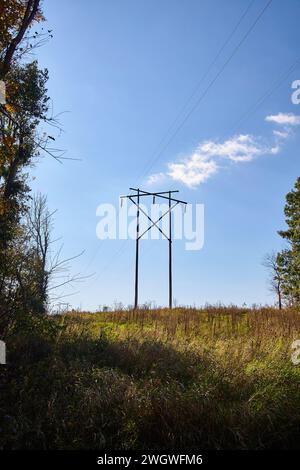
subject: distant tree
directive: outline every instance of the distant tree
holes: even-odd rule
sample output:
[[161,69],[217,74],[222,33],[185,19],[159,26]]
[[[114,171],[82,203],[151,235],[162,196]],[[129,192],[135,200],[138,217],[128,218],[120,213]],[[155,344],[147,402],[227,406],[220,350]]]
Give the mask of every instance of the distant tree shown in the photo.
[[[58,240],[54,239],[52,235],[53,231],[53,216],[55,212],[50,212],[47,205],[47,197],[39,193],[33,197],[29,210],[26,215],[25,228],[27,234],[28,246],[27,250],[32,260],[33,268],[31,276],[31,282],[33,287],[31,289],[31,296],[35,299],[36,303],[35,309],[37,313],[45,313],[48,309],[52,294],[60,288],[67,286],[84,279],[80,274],[70,275],[70,269],[69,262],[80,256],[81,253],[70,258],[61,258],[62,246],[57,247],[56,243]],[[56,301],[60,299],[60,295],[58,294],[54,296]]]
[[288,230],[279,231],[278,234],[288,241],[293,249],[300,251],[300,177],[298,177],[293,189],[286,196],[286,202],[285,206],[284,211],[286,218],[286,222],[288,226]]
[[33,281],[35,285],[35,296],[38,300],[39,303],[38,310],[41,314],[45,312],[48,298],[48,293],[51,271],[48,266],[52,241],[52,227],[53,229],[52,217],[53,213],[50,212],[47,206],[47,199],[45,195],[38,194],[33,197],[31,205],[26,215],[26,228],[30,242],[30,249],[35,263],[32,282]]
[[282,295],[283,271],[278,259],[278,253],[272,252],[266,255],[263,260],[263,265],[268,269],[269,273],[269,283],[271,292],[275,293],[277,297],[279,309],[282,309],[282,302],[283,304]]
[[288,247],[278,254],[277,262],[283,275],[283,279],[281,285],[283,294],[288,304],[293,305],[300,305],[300,176],[296,182],[293,190],[288,193],[286,197],[286,202],[284,211],[288,228],[278,232],[280,236],[284,238],[288,243]]

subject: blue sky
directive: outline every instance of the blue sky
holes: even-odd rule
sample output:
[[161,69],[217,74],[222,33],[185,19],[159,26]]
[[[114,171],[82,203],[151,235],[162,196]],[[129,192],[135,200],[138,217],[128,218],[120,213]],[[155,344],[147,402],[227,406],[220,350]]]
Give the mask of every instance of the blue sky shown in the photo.
[[[196,108],[163,150],[159,143],[251,2],[247,0],[162,0],[141,1],[133,0],[91,0],[87,2],[76,0],[44,0],[44,10],[48,28],[53,30],[54,38],[36,53],[39,63],[49,69],[50,78],[48,89],[56,113],[67,111],[60,118],[64,132],[56,139],[59,147],[67,150],[66,156],[81,159],[60,164],[48,157],[43,158],[32,172],[34,189],[47,194],[50,208],[59,210],[55,215],[55,235],[62,237],[66,257],[85,251],[73,264],[73,271],[95,275],[74,287],[73,295],[64,299],[76,307],[90,309],[119,300],[128,305],[133,298],[134,262],[134,241],[98,240],[96,236],[96,209],[99,204],[110,202],[118,205],[118,196],[127,192],[129,187],[139,184],[141,188],[157,190],[179,189],[181,199],[205,205],[205,244],[201,251],[185,251],[182,240],[173,243],[173,292],[178,304],[233,303],[271,303],[273,299],[268,290],[267,273],[261,263],[264,253],[282,248],[283,243],[276,232],[284,226],[283,208],[285,194],[290,190],[299,174],[299,123],[300,107],[291,102],[292,82],[300,78],[300,65],[273,91],[274,84],[299,58],[299,30],[300,0],[273,1]],[[166,306],[168,298],[168,252],[166,240],[146,240],[141,243],[140,284],[140,302],[154,300]],[[191,108],[231,55],[268,1],[254,0],[243,20],[200,86],[190,104]],[[148,173],[147,168],[156,156],[156,148],[162,151]],[[253,109],[260,97],[270,91],[270,96]],[[245,120],[240,118],[250,110]]]

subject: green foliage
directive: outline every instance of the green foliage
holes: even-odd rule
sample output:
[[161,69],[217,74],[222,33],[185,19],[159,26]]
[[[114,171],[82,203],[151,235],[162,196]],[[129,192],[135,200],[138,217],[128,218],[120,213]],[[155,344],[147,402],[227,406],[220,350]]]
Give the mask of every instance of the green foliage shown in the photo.
[[32,35],[27,34],[34,23],[45,21],[39,6],[40,0],[2,0],[0,3],[0,79],[4,79],[12,67],[21,60],[22,56],[29,52],[33,46],[32,42],[40,36],[37,32]]
[[300,248],[300,176],[296,182],[293,190],[288,193],[286,197],[286,203],[284,211],[286,218],[286,222],[289,228],[285,231],[280,231],[279,234],[284,238],[288,240],[293,246],[293,247],[298,249],[299,252]]
[[147,311],[124,311],[101,314],[68,314],[50,319],[49,324],[35,330],[34,337],[23,333],[23,328],[7,339],[8,365],[0,370],[1,399],[0,404],[0,448],[85,449],[91,448],[130,449],[153,449],[232,448],[236,449],[291,448],[298,444],[300,436],[300,368],[290,363],[291,343],[300,335],[300,312],[294,310],[219,308],[210,307],[202,310],[186,309]]
[[282,290],[288,304],[300,304],[300,178],[298,178],[293,190],[287,194],[286,198],[285,213],[288,229],[284,231],[280,231],[279,234],[288,241],[289,247],[278,254],[277,261],[278,266],[282,275]]
[[23,324],[22,317],[34,314],[40,316],[44,311],[44,298],[41,294],[40,289],[40,259],[37,253],[30,233],[29,233],[25,224],[20,224],[17,228],[16,232],[13,237],[2,252],[4,260],[1,266],[1,295],[0,318],[0,330],[2,339],[5,335],[7,330],[13,327],[16,322]]
[[28,202],[30,198],[27,170],[35,161],[43,142],[42,138],[38,134],[38,127],[41,121],[47,121],[48,99],[46,85],[48,78],[48,70],[39,70],[37,60],[27,64],[22,60],[21,45],[31,47],[27,31],[35,21],[42,21],[43,17],[39,7],[39,0],[8,0],[0,5],[0,29],[1,35],[0,71],[1,79],[5,79],[6,91],[6,105],[1,105],[0,120],[0,295],[1,299],[0,312],[0,333],[2,337],[20,317],[44,311],[44,298],[37,295],[36,283],[38,262],[36,254],[33,250],[29,235],[24,226],[24,216],[28,208]]

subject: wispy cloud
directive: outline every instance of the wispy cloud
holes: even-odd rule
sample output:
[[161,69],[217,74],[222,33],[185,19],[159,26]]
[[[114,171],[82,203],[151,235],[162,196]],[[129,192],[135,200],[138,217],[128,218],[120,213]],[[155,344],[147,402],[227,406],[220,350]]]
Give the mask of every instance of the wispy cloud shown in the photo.
[[171,163],[168,165],[169,169],[168,174],[173,180],[181,182],[187,186],[191,187],[195,187],[204,182],[210,177],[218,171],[218,166],[216,162],[212,159],[208,160],[207,158],[202,155],[195,152],[191,157],[180,163]]
[[244,162],[248,162],[261,155],[272,154],[277,153],[280,149],[276,146],[269,146],[253,136],[240,134],[222,142],[217,142],[212,140],[201,143],[193,154],[187,157],[182,161],[178,163],[169,163],[167,174],[173,179],[193,188],[204,182],[213,175],[221,168],[219,164],[220,159],[237,163]]
[[239,134],[223,141],[209,140],[201,142],[193,153],[187,156],[180,161],[168,163],[166,172],[162,172],[152,175],[148,179],[148,183],[151,184],[159,183],[169,177],[173,180],[178,181],[191,188],[195,188],[207,180],[227,165],[231,163],[235,164],[249,162],[258,157],[265,155],[274,155],[279,153],[282,147],[283,141],[287,139],[291,134],[291,126],[300,125],[300,117],[291,113],[279,113],[275,115],[266,116],[265,121],[276,123],[284,128],[277,130],[273,130],[273,138],[268,140],[248,134]]
[[167,178],[167,175],[162,172],[158,172],[160,173],[157,173],[150,175],[148,179],[148,183],[151,185],[161,183]]
[[249,135],[240,134],[222,142],[221,143],[213,141],[207,141],[199,145],[198,152],[205,157],[220,157],[228,159],[235,162],[244,162],[251,161],[255,157],[266,153],[270,153],[271,149],[269,148],[253,136]]
[[284,131],[274,130],[273,133],[275,136],[281,139],[285,139],[289,137],[290,133],[290,131],[288,130]]
[[277,113],[279,114],[266,116],[265,120],[269,122],[273,122],[277,124],[282,125],[295,126],[300,125],[300,116],[296,115],[292,113]]

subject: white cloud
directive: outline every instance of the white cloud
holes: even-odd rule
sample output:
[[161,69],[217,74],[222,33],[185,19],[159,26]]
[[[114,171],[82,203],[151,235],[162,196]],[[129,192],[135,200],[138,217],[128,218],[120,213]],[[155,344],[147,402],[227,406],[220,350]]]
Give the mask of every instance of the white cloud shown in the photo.
[[293,126],[300,125],[300,116],[296,115],[292,113],[277,113],[279,114],[266,116],[265,120],[269,122],[273,122],[280,125],[289,125]]
[[235,162],[244,162],[251,161],[255,157],[267,153],[271,150],[265,147],[265,146],[252,136],[240,134],[242,135],[234,136],[222,143],[211,141],[206,141],[198,147],[198,153],[207,157],[219,157],[226,158]]
[[180,181],[185,185],[189,187],[194,188],[204,182],[219,171],[220,167],[218,161],[220,158],[226,161],[230,161],[235,163],[248,162],[259,156],[269,154],[277,154],[280,150],[280,146],[276,145],[272,146],[263,142],[259,138],[249,135],[240,134],[222,142],[212,141],[205,141],[200,144],[194,153],[179,162],[172,162],[168,164],[168,170],[166,174],[162,173],[151,175],[148,180],[148,183],[153,183],[160,182],[167,176],[176,181]]
[[196,153],[191,156],[191,157],[180,163],[169,163],[169,170],[168,174],[173,180],[182,182],[184,184],[192,188],[197,186],[205,181],[210,177],[217,172],[218,166],[214,160],[208,160],[204,157]]
[[152,185],[156,184],[161,183],[166,179],[166,175],[162,172],[161,172],[154,174],[150,175],[147,182],[148,182],[148,184]]
[[273,133],[275,136],[281,139],[285,139],[289,137],[290,136],[290,132],[288,131],[284,131],[274,130]]
[[220,167],[218,161],[221,157],[221,159],[237,163],[244,162],[248,162],[261,155],[270,154],[275,154],[279,152],[280,146],[272,146],[265,144],[258,139],[250,135],[246,135],[240,134],[222,142],[217,142],[212,140],[201,143],[193,154],[187,157],[183,161],[176,163],[173,162],[168,164],[169,170],[167,174],[174,180],[179,181],[188,186],[193,188],[204,182],[219,171]]
[[280,145],[275,145],[275,146],[270,148],[270,154],[274,155],[279,153],[281,150],[281,149]]
[[[279,114],[266,116],[265,121],[276,123],[284,127],[280,130],[273,130],[273,139],[270,141],[248,134],[244,134],[236,135],[222,142],[215,140],[209,140],[201,142],[192,154],[177,162],[169,162],[168,169],[165,173],[159,173],[149,176],[148,183],[155,183],[163,181],[167,177],[180,182],[189,187],[194,188],[206,181],[221,169],[220,160],[227,163],[234,162],[235,164],[249,162],[258,157],[265,155],[277,155],[281,150],[283,142],[292,134],[291,126],[300,125],[300,117],[291,113],[277,113]],[[226,167],[223,163],[222,168]]]

